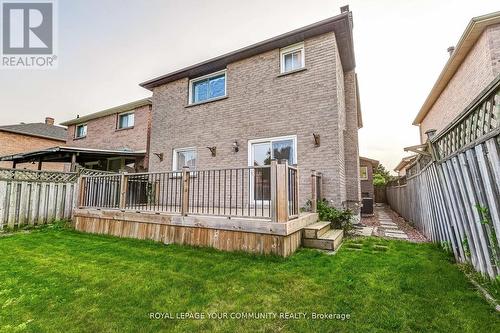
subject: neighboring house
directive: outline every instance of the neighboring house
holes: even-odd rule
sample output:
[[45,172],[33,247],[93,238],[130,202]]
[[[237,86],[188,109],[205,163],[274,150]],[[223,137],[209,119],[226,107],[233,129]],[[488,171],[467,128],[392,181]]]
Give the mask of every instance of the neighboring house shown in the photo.
[[31,149],[26,152],[3,157],[2,160],[16,161],[18,163],[29,161],[39,161],[41,166],[49,162],[67,162],[67,170],[76,170],[77,165],[90,169],[106,171],[118,171],[125,170],[130,172],[147,171],[148,147],[151,119],[151,102],[149,98],[140,100],[77,118],[61,123],[61,125],[68,126],[68,131],[64,130],[63,139],[55,144],[48,145],[46,149],[35,150]]
[[268,165],[272,159],[287,160],[289,164],[298,164],[300,171],[300,205],[304,205],[311,196],[311,169],[322,172],[322,195],[338,207],[345,206],[356,208],[360,202],[358,130],[362,125],[353,46],[351,13],[345,7],[342,14],[189,67],[165,75],[140,84],[153,92],[152,124],[150,150],[149,171],[179,170],[184,166],[201,169]]
[[82,166],[88,168],[112,171],[123,170],[128,165],[130,170],[135,168],[138,171],[147,170],[147,152],[151,119],[151,102],[149,98],[140,100],[80,117],[62,123],[60,124],[68,127],[66,145],[70,147],[98,149],[106,150],[141,153],[144,155],[140,158],[131,158],[126,156],[110,157],[89,162],[84,162]]
[[[50,117],[46,117],[44,123],[23,123],[12,125],[0,126],[0,156],[32,151],[36,149],[51,147],[64,144],[66,140],[66,130],[65,128],[54,125],[54,119]],[[0,161],[0,167],[7,168],[16,167],[22,169],[37,169],[39,164],[33,163],[25,163],[17,165],[10,161]],[[58,163],[50,163],[43,166],[43,170],[64,170],[64,164]]]
[[360,157],[360,180],[361,194],[362,198],[370,198],[374,199],[374,195],[373,176],[375,170],[379,164],[379,161],[371,159],[364,157]]
[[413,124],[419,126],[421,143],[426,142],[427,138],[425,133],[429,130],[434,129],[438,132],[443,129],[455,118],[491,83],[500,75],[500,12],[493,13],[473,18],[465,30],[456,47],[449,47],[450,57],[415,119]]
[[414,162],[418,155],[410,155],[412,156],[403,157],[402,159],[394,169],[394,171],[399,175],[397,176],[402,177],[406,176],[406,173],[409,166]]

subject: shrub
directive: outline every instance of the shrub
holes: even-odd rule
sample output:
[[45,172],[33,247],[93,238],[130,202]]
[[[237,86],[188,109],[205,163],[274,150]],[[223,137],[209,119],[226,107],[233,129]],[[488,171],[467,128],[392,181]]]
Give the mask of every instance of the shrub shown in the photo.
[[319,215],[319,219],[322,221],[328,221],[332,223],[332,227],[336,229],[343,229],[346,234],[349,234],[353,229],[353,214],[351,210],[347,209],[340,210],[334,207],[330,206],[328,202],[324,199],[318,201],[317,206],[317,211]]

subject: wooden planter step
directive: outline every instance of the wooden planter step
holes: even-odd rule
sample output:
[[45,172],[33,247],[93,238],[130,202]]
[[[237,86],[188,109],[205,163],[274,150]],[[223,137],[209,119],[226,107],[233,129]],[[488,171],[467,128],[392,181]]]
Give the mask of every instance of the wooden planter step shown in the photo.
[[303,238],[302,242],[304,247],[307,247],[328,250],[335,250],[339,247],[342,242],[343,238],[343,230],[334,229],[328,231],[323,234],[317,239]]
[[316,239],[318,238],[325,233],[330,230],[330,222],[328,222],[320,221],[307,226],[304,228],[303,237],[309,239]]

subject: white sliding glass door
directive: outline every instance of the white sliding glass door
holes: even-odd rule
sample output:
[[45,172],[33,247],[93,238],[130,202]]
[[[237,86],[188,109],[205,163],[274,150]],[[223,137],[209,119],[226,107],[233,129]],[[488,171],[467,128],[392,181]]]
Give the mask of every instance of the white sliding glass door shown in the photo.
[[[249,166],[266,166],[270,165],[272,159],[281,160],[287,160],[289,164],[296,164],[297,141],[295,136],[288,136],[286,137],[278,137],[265,139],[253,140],[249,141]],[[252,179],[251,196],[252,200],[261,201],[265,201],[270,200],[271,191],[270,184],[270,168],[260,169],[256,168],[252,173]]]

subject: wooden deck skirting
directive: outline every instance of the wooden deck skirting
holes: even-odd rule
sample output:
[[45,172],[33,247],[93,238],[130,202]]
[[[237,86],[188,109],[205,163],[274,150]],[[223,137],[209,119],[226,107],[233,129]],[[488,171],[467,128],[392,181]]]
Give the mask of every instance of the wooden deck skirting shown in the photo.
[[73,222],[76,230],[84,232],[122,237],[152,240],[168,244],[173,243],[178,244],[209,247],[227,251],[242,251],[259,254],[273,254],[286,257],[294,253],[301,244],[302,228],[317,221],[318,217],[317,213],[306,213],[291,221],[280,223],[255,219],[219,217],[215,216],[195,215],[184,216],[180,214],[158,213],[127,211],[115,209],[74,209]]

